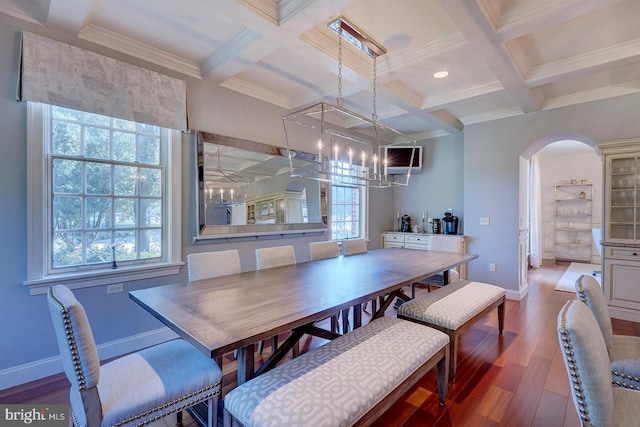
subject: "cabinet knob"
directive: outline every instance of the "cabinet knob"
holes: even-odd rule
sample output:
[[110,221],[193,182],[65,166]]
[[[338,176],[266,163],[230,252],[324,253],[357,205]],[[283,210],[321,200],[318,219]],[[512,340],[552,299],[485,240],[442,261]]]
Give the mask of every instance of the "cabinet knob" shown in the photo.
[[638,255],[635,251],[633,254],[633,256],[637,256]]

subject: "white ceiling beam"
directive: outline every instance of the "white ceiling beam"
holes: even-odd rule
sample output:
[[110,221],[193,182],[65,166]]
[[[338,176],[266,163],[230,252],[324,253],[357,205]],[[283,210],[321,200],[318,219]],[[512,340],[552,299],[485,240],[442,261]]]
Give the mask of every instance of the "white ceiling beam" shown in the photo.
[[66,33],[71,29],[75,35],[79,35],[81,31],[91,19],[91,12],[93,5],[96,0],[50,0],[49,12],[47,19],[47,25],[52,28],[57,29],[64,29]]
[[540,111],[540,106],[536,98],[524,82],[518,70],[505,50],[499,38],[495,33],[477,3],[464,0],[439,0],[440,4],[468,40],[474,49],[481,57],[507,91],[511,94],[514,100],[522,111],[526,113]]

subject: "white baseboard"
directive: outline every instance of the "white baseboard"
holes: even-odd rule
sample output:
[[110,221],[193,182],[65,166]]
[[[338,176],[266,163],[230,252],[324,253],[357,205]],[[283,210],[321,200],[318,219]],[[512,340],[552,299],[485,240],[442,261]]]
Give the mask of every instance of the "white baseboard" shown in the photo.
[[525,298],[528,293],[528,283],[524,283],[520,288],[518,291],[514,290],[506,290],[506,296],[505,294],[506,299],[518,301],[520,301]]
[[[62,362],[60,356],[52,357],[5,369],[0,372],[0,390],[6,389],[63,372]],[[154,345],[177,338],[178,336],[168,328],[165,327],[102,344],[97,346],[100,361],[132,352]]]
[[610,317],[618,319],[640,323],[640,312],[637,310],[618,307],[613,306],[609,305],[609,311]]

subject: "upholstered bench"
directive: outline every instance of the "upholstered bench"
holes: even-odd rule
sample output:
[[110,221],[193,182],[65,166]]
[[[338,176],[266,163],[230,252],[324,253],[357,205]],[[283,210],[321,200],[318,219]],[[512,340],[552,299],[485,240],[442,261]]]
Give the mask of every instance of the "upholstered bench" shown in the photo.
[[465,280],[458,280],[454,282],[420,297],[402,304],[398,309],[398,318],[413,321],[442,331],[448,334],[450,339],[450,370],[449,377],[450,381],[454,381],[457,364],[457,351],[459,335],[494,308],[498,307],[498,320],[499,332],[502,333],[504,321],[504,304],[506,292],[503,288],[482,282],[472,282]]
[[228,393],[224,400],[224,426],[262,427],[267,426],[290,427],[367,425],[377,418],[433,367],[437,365],[439,398],[442,405],[445,401],[448,381],[449,339],[445,333],[410,322],[392,317],[382,317],[283,364],[239,386]]

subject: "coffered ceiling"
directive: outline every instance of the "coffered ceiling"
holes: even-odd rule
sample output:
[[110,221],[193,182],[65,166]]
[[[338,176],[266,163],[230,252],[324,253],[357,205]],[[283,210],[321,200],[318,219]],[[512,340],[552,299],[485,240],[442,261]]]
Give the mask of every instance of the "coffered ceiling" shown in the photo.
[[[321,101],[335,103],[338,92],[338,36],[327,28],[327,23],[342,15],[387,49],[376,61],[376,108],[378,121],[419,139],[461,132],[466,125],[640,92],[640,0],[231,0],[0,0],[0,13],[28,22],[37,31],[38,27],[100,45],[140,59],[188,77],[206,81],[289,110],[300,108]],[[347,43],[343,45],[342,92],[345,107],[370,118],[373,108],[373,60]],[[434,72],[448,70],[447,78],[434,79]]]

